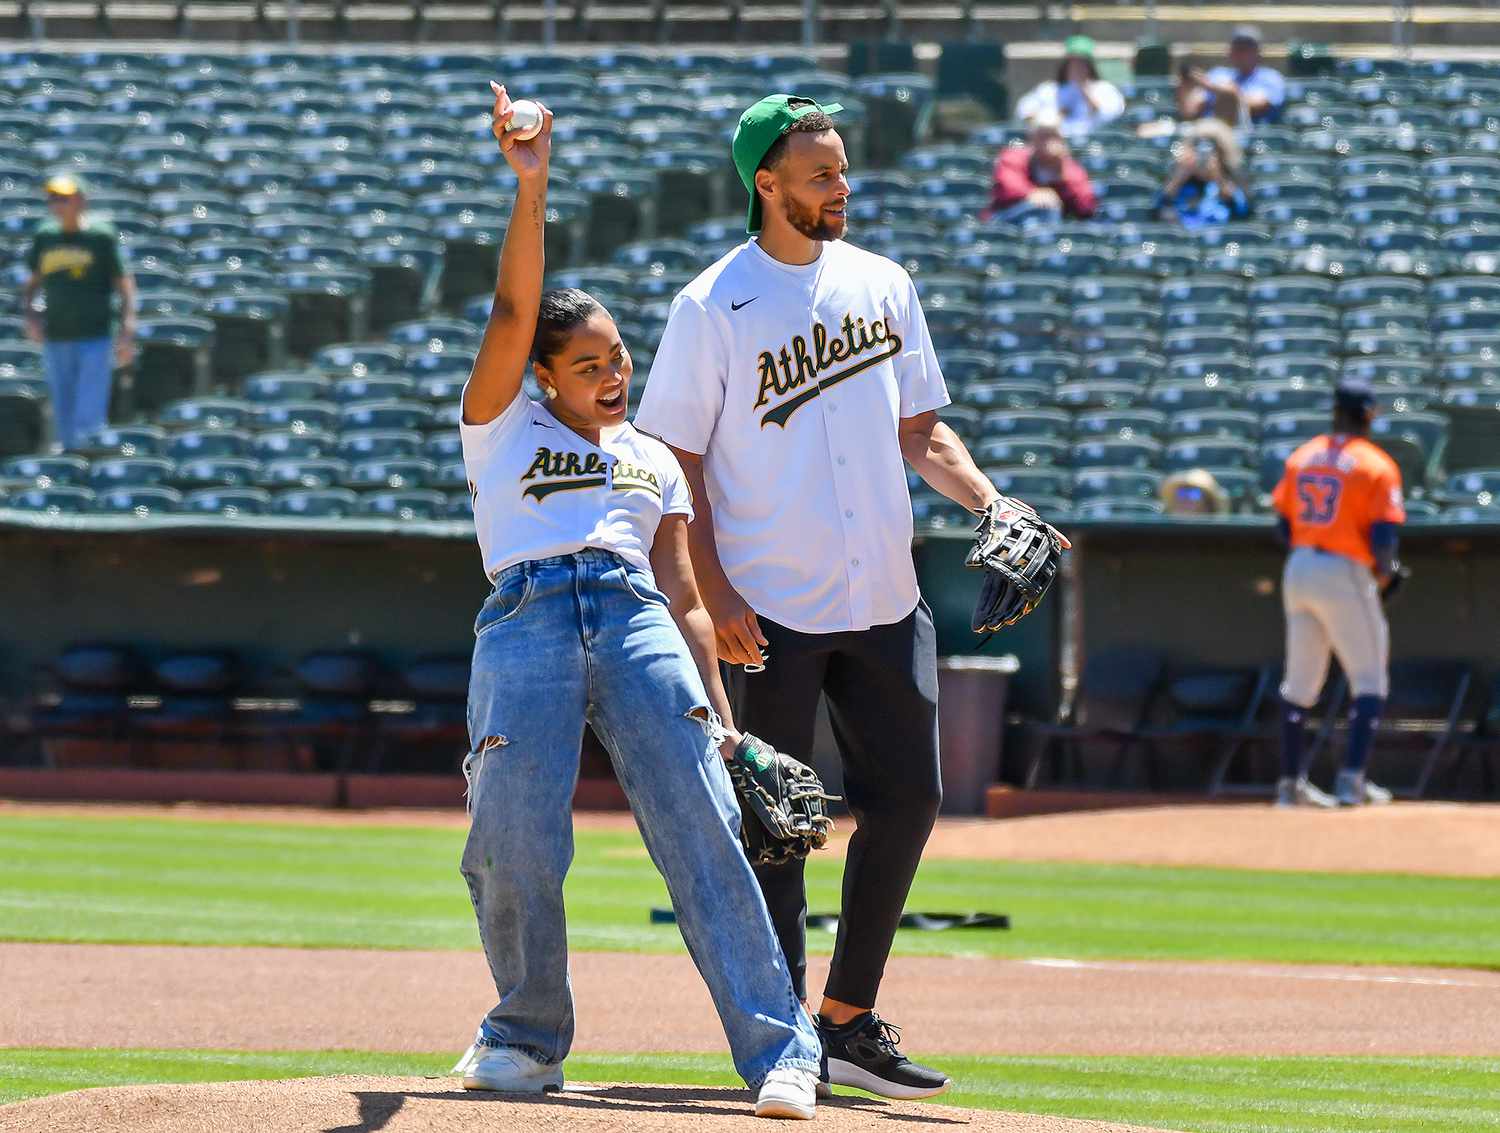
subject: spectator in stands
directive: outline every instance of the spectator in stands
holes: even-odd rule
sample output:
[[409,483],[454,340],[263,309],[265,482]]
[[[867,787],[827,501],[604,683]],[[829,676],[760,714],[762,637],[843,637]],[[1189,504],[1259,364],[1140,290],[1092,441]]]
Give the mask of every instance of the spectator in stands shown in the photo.
[[1165,514],[1173,516],[1212,516],[1228,514],[1230,510],[1228,497],[1215,477],[1205,469],[1191,469],[1170,475],[1161,484],[1160,495]]
[[1215,119],[1195,124],[1173,148],[1178,160],[1157,199],[1156,206],[1162,219],[1180,221],[1187,229],[1220,224],[1246,217],[1250,211],[1250,201],[1243,174],[1242,152],[1230,128]]
[[1086,137],[1094,128],[1118,118],[1125,110],[1125,100],[1118,88],[1100,78],[1094,59],[1094,43],[1090,37],[1075,34],[1065,41],[1063,58],[1053,79],[1039,84],[1021,98],[1016,107],[1016,119],[1029,124],[1036,116],[1045,112],[1057,115],[1061,121],[1061,134],[1075,142]]
[[[83,183],[69,174],[50,177],[45,187],[52,219],[37,229],[27,258],[30,273],[22,294],[28,337],[43,345],[43,364],[50,389],[57,445],[63,450],[76,448],[89,433],[107,424],[113,364],[127,365],[134,353],[135,291],[114,227],[85,215],[86,200]],[[111,299],[116,290],[121,296],[122,318],[118,338],[111,339]],[[38,290],[45,295],[45,318],[39,318],[33,307]]]
[[1028,144],[1020,146],[1007,146],[996,159],[991,206],[985,216],[1017,220],[1027,213],[1043,212],[1071,219],[1085,219],[1093,215],[1097,204],[1096,196],[1085,170],[1073,159],[1060,131],[1060,120],[1056,112],[1042,111],[1032,120]]
[[1177,90],[1179,117],[1185,121],[1214,116],[1235,128],[1255,123],[1274,123],[1279,119],[1285,99],[1285,80],[1281,73],[1262,63],[1259,29],[1246,25],[1234,29],[1228,51],[1228,63],[1205,72],[1185,64],[1180,68]]

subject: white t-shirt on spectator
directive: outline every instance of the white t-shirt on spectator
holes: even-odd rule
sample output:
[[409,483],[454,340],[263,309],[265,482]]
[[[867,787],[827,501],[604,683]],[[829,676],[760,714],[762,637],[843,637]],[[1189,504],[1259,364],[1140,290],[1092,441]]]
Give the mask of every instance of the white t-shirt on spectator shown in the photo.
[[474,504],[475,524],[485,572],[492,579],[509,565],[595,548],[612,552],[651,574],[650,553],[661,518],[673,514],[692,516],[691,496],[677,459],[662,442],[640,433],[629,423],[602,430],[600,445],[591,444],[522,392],[500,415],[485,425],[460,424],[466,474]]
[[1049,112],[1056,113],[1062,121],[1061,133],[1068,138],[1082,138],[1095,128],[1119,117],[1125,111],[1125,101],[1121,92],[1111,83],[1096,79],[1087,85],[1096,107],[1091,108],[1076,84],[1062,84],[1049,80],[1035,87],[1019,100],[1015,108],[1015,118],[1024,123],[1040,113]]
[[912,612],[920,598],[911,551],[913,516],[898,432],[900,421],[950,403],[913,283],[905,270],[891,260],[841,241],[824,242],[818,261],[805,265],[784,264],[768,256],[753,239],[730,252],[684,288],[672,306],[636,419],[640,428],[687,452],[702,454],[719,556],[730,582],[756,612],[787,628],[812,634],[859,630],[899,621]]

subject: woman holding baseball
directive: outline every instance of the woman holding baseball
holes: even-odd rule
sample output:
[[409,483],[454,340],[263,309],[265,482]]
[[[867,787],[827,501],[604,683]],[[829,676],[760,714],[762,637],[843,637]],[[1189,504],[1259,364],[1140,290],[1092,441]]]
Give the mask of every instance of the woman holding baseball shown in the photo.
[[[472,823],[461,863],[500,1001],[483,1020],[474,1046],[460,1063],[466,1088],[529,1092],[558,1089],[574,1031],[562,889],[573,852],[571,807],[585,722],[607,747],[653,861],[666,879],[683,937],[712,994],[740,1075],[758,1092],[757,1115],[812,1118],[820,1050],[809,1019],[797,999],[761,896],[737,835],[739,811],[721,755],[738,743],[718,673],[714,633],[692,576],[686,533],[693,505],[678,463],[666,447],[625,422],[631,359],[608,312],[583,291],[542,292],[544,232],[552,118],[543,107],[536,133],[495,83],[494,134],[519,183],[502,250],[493,308],[463,400],[462,439],[480,549],[493,590],[478,614],[468,709],[471,750],[464,763]],[[521,388],[528,360],[546,397],[534,402]]]

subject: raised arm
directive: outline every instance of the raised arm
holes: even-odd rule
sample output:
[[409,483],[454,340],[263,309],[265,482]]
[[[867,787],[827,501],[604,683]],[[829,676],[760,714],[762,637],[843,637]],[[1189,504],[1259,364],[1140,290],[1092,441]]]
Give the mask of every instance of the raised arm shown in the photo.
[[493,131],[507,162],[518,178],[518,189],[503,242],[492,309],[463,399],[463,420],[470,425],[485,425],[501,414],[518,396],[525,374],[540,307],[544,266],[544,230],[552,116],[544,107],[542,131],[533,139],[519,143],[505,128],[512,114],[511,101],[502,85],[490,83],[495,96]]

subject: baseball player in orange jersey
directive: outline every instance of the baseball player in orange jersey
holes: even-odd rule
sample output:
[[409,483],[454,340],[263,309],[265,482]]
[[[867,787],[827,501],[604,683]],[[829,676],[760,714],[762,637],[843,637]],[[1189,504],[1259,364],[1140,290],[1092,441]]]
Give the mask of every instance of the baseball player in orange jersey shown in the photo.
[[[1345,382],[1336,389],[1332,432],[1310,440],[1291,455],[1271,499],[1280,516],[1279,529],[1290,550],[1283,576],[1283,600],[1287,623],[1285,675],[1280,691],[1283,702],[1283,768],[1277,791],[1277,806],[1389,803],[1392,793],[1365,780],[1365,769],[1388,689],[1389,634],[1380,596],[1396,574],[1397,527],[1405,520],[1400,473],[1394,461],[1367,438],[1376,405],[1372,389],[1363,383]],[[1303,720],[1324,684],[1331,654],[1336,655],[1348,679],[1353,699],[1347,750],[1332,799],[1308,782],[1303,753]]]

